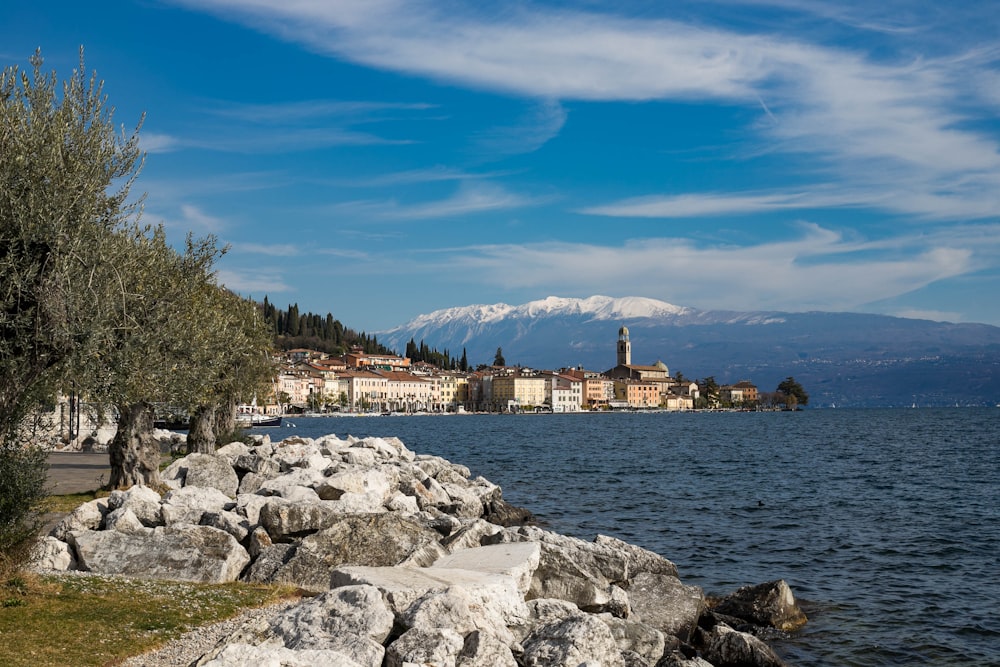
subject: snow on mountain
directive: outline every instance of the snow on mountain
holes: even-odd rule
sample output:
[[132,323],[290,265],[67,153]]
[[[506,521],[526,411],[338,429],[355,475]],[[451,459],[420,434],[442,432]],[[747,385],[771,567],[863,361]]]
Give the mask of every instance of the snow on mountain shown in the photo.
[[628,297],[618,298],[596,295],[583,299],[552,296],[517,306],[502,303],[487,305],[474,305],[444,309],[421,315],[407,323],[383,333],[389,336],[400,331],[412,331],[435,327],[447,327],[456,323],[469,324],[490,324],[504,320],[568,316],[582,316],[589,320],[614,320],[647,318],[658,319],[691,314],[697,311],[658,300],[642,297]]
[[641,297],[614,298],[600,295],[583,298],[550,297],[520,305],[484,304],[437,310],[390,330],[377,333],[380,342],[400,352],[410,339],[459,357],[465,351],[471,364],[489,363],[500,346],[509,362],[536,368],[582,367],[602,371],[615,365],[618,327],[629,326],[634,364],[651,364],[659,360],[688,377],[714,376],[721,383],[748,379],[769,391],[790,374],[811,389],[816,405],[912,405],[995,404],[1000,395],[1000,328],[981,324],[954,324],[859,313],[832,313],[744,312],[699,310]]

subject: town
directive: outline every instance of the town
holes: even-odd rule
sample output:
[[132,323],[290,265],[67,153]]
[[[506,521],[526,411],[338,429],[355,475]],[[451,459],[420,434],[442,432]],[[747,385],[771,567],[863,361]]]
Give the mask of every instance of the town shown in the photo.
[[303,348],[282,352],[273,394],[260,404],[240,405],[240,413],[270,416],[293,413],[327,413],[336,412],[389,414],[485,412],[500,413],[566,413],[608,410],[659,410],[678,411],[705,408],[757,409],[761,404],[758,388],[749,381],[719,386],[710,378],[700,385],[679,375],[673,378],[662,360],[647,366],[632,363],[632,351],[628,328],[623,326],[618,331],[615,366],[602,372],[578,368],[544,370],[505,365],[498,349],[497,364],[468,372],[443,369],[399,355],[366,353],[356,348],[339,357]]

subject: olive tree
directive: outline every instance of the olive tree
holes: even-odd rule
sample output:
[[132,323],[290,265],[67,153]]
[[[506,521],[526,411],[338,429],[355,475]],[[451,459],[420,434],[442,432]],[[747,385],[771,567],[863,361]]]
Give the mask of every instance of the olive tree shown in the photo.
[[23,418],[63,382],[66,361],[103,345],[111,322],[108,310],[120,293],[121,247],[115,234],[136,226],[140,202],[129,200],[129,193],[142,164],[136,129],[128,134],[113,125],[113,111],[96,76],[86,76],[81,49],[79,68],[60,87],[55,74],[44,74],[39,51],[30,60],[31,72],[10,66],[0,76],[0,437],[10,437]]
[[0,569],[18,568],[37,532],[37,504],[44,495],[46,457],[36,444],[24,441],[26,418],[67,382],[69,362],[102,347],[110,328],[109,306],[121,291],[115,279],[121,267],[115,235],[136,225],[140,200],[129,200],[130,189],[142,165],[136,129],[130,133],[115,128],[101,81],[85,73],[82,49],[79,68],[64,82],[44,72],[40,51],[30,58],[30,70],[8,67],[0,75]]
[[248,402],[265,392],[275,373],[271,352],[272,342],[271,333],[256,304],[223,288],[217,287],[204,293],[205,301],[200,308],[212,317],[199,317],[193,325],[199,328],[204,341],[199,350],[201,358],[196,362],[203,376],[198,391],[190,396],[198,404],[193,411],[187,444],[189,452],[213,453],[219,438],[229,436],[236,431],[236,408],[239,401]]

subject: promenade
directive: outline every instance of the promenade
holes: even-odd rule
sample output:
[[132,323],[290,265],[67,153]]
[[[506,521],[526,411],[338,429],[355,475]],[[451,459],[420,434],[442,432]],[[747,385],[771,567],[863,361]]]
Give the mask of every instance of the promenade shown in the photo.
[[110,476],[109,456],[107,452],[94,453],[72,452],[51,452],[48,456],[49,469],[48,474],[49,493],[53,495],[64,495],[95,490],[108,483]]

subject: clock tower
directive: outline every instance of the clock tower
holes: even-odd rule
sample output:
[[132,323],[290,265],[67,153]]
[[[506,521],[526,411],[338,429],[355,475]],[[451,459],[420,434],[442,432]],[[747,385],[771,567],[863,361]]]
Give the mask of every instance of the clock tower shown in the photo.
[[623,325],[619,330],[617,346],[617,365],[622,366],[626,366],[631,365],[631,346],[629,338],[629,329]]

